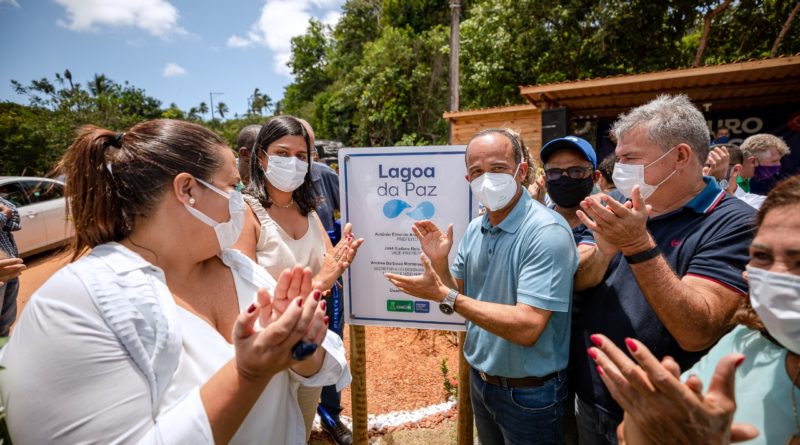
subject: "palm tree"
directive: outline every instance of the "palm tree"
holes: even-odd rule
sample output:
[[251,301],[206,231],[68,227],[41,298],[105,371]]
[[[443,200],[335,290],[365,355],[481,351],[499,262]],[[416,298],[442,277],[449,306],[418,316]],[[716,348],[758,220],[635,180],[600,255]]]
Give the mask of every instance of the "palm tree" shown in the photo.
[[101,95],[105,93],[110,85],[110,80],[103,74],[95,74],[94,79],[89,82],[89,88],[91,93],[96,97]]
[[260,91],[259,88],[255,88],[253,95],[250,98],[250,110],[253,114],[257,114],[261,115],[262,111],[261,111],[264,107],[264,97]]
[[207,104],[205,102],[201,102],[198,107],[197,111],[201,114],[203,115],[203,119],[205,119],[206,112],[207,114],[209,110],[209,109]]
[[224,119],[225,115],[229,110],[228,106],[223,102],[218,102],[216,108],[216,110],[219,114],[222,119]]
[[198,115],[198,111],[199,111],[197,107],[191,107],[188,112],[187,115],[187,119],[192,120],[198,120],[199,116]]

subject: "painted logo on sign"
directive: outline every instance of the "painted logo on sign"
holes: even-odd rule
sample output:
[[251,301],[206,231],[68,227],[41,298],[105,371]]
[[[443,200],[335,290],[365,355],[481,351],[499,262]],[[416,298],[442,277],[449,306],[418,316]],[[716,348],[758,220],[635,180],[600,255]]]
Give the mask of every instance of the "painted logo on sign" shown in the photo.
[[420,220],[431,219],[435,213],[435,207],[432,202],[426,201],[422,202],[412,209],[407,211],[406,210],[411,208],[412,206],[404,200],[398,199],[393,199],[386,202],[383,207],[383,213],[387,218],[392,219],[399,217],[403,213],[410,218],[414,220]]

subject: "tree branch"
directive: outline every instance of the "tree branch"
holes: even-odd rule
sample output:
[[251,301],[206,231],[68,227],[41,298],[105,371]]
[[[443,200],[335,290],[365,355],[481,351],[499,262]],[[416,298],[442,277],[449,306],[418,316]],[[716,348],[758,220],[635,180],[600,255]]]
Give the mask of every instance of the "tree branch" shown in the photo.
[[776,39],[775,40],[770,52],[770,57],[776,57],[778,49],[785,35],[788,31],[790,27],[791,23],[800,10],[800,1],[798,1],[791,13],[789,15]]
[[721,4],[704,15],[704,25],[699,46],[698,47],[692,67],[698,67],[702,61],[707,44],[708,36],[710,33],[711,24],[714,17],[726,9],[730,4],[732,0],[724,0]]

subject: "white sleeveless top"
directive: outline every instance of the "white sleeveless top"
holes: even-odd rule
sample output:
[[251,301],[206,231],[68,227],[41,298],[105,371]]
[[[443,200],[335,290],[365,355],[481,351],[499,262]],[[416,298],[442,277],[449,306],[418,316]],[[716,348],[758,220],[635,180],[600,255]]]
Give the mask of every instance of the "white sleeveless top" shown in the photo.
[[267,269],[268,273],[277,279],[284,269],[291,268],[298,264],[312,269],[312,275],[316,275],[321,269],[326,246],[321,228],[321,223],[316,213],[312,211],[307,215],[308,223],[308,231],[299,239],[295,240],[282,229],[279,224],[272,219],[266,210],[256,198],[245,194],[244,199],[256,215],[260,223],[260,233],[256,246],[256,259],[258,264]]

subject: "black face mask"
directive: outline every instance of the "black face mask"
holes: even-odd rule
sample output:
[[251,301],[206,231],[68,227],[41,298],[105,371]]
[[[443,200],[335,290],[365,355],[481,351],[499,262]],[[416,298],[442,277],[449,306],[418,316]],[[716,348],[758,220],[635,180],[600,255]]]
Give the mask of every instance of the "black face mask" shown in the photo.
[[593,178],[591,175],[583,179],[572,179],[565,175],[554,181],[547,181],[546,186],[547,192],[554,203],[563,208],[573,208],[579,205],[582,200],[590,195],[594,185]]

